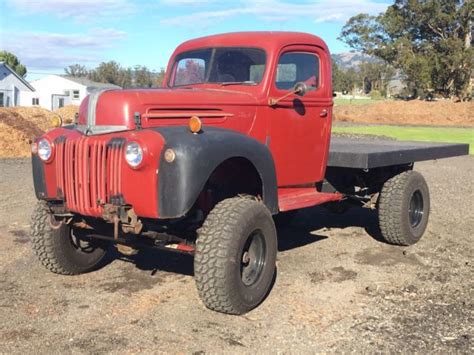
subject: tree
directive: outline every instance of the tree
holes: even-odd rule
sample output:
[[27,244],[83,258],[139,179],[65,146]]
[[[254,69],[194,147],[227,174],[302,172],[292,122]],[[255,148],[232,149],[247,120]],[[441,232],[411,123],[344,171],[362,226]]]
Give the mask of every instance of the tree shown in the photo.
[[132,86],[132,72],[130,68],[125,69],[120,66],[117,62],[113,61],[99,63],[98,67],[93,70],[89,72],[89,78],[94,81],[113,84],[126,88]]
[[66,75],[74,77],[87,77],[89,73],[86,67],[82,65],[78,64],[72,64],[74,65],[69,65],[68,67],[64,69]]
[[145,66],[136,65],[134,69],[135,78],[134,82],[134,86],[142,88],[151,88],[153,85],[153,76],[150,70]]
[[17,73],[20,77],[25,77],[27,73],[27,70],[25,66],[21,64],[17,56],[10,52],[4,51],[0,51],[0,61],[4,62],[6,64]]
[[163,84],[164,79],[165,75],[165,71],[164,68],[161,68],[159,72],[156,74],[155,79],[155,87],[161,87]]
[[368,93],[373,90],[379,91],[384,98],[387,94],[387,88],[389,83],[393,78],[395,76],[396,72],[393,67],[384,62],[377,61],[375,62],[365,62],[360,64],[358,68],[359,78],[360,82],[362,83],[364,92]]
[[430,0],[397,0],[386,11],[378,16],[370,16],[366,14],[360,14],[351,18],[342,29],[340,39],[355,49],[380,58],[397,69],[402,71],[406,79],[407,86],[412,89],[413,93],[435,91],[446,97],[466,97],[473,71],[472,20],[474,9],[474,1],[446,0],[442,1]]
[[343,69],[339,68],[339,67],[335,61],[332,61],[332,67],[333,89],[335,91],[346,93],[350,93],[355,91],[361,85],[359,85],[361,81],[359,72],[354,69],[355,68]]

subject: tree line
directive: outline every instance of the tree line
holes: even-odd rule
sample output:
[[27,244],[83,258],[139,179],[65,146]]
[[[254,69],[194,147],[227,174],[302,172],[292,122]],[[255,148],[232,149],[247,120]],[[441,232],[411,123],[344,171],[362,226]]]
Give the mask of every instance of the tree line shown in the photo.
[[393,96],[394,93],[390,92],[390,83],[397,75],[397,71],[393,66],[381,61],[362,62],[357,66],[344,69],[338,66],[335,60],[332,61],[332,70],[333,90],[337,92],[341,92],[346,94],[358,92],[365,94],[370,94],[375,98],[379,98]]
[[129,68],[123,67],[118,63],[114,61],[100,63],[96,68],[88,70],[85,66],[78,64],[69,65],[68,67],[64,69],[66,75],[74,77],[84,77],[97,82],[108,83],[117,85],[123,88],[131,88],[135,87],[142,88],[149,88],[160,87],[162,84],[165,72],[163,68],[158,72],[154,72],[147,68],[146,66],[138,65],[133,68]]

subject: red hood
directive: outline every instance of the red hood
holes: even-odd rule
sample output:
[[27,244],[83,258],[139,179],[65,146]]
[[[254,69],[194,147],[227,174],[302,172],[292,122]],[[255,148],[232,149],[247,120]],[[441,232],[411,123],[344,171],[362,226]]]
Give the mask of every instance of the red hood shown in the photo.
[[124,126],[128,129],[135,129],[134,115],[136,112],[140,113],[143,127],[187,124],[187,120],[194,115],[199,116],[205,125],[223,125],[244,133],[249,131],[255,116],[257,101],[251,94],[237,91],[214,89],[194,89],[163,89],[141,90],[112,90],[103,92],[98,96],[88,96],[81,104],[79,115],[79,124],[87,126],[88,116],[94,116],[94,112],[89,105],[89,100],[93,106],[96,100],[95,113],[95,118],[89,123],[95,126]]

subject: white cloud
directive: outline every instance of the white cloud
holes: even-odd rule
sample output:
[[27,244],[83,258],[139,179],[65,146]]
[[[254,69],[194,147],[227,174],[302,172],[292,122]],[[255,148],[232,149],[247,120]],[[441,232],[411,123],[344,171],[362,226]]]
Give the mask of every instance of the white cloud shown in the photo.
[[243,0],[237,3],[230,2],[234,5],[231,8],[227,2],[227,8],[196,12],[191,14],[173,17],[161,20],[161,23],[165,25],[197,27],[196,26],[206,27],[216,23],[236,17],[249,15],[265,21],[285,21],[303,19],[312,21],[316,23],[335,21],[342,22],[361,12],[375,14],[385,11],[388,5],[372,0],[334,0],[329,2],[320,0],[312,0],[304,2],[293,2],[278,0]]
[[118,42],[126,38],[127,34],[124,32],[111,29],[94,29],[84,34],[70,34],[31,32],[25,32],[5,33],[3,47],[8,51],[15,53],[26,66],[38,69],[61,69],[73,63],[96,63],[101,60],[98,56],[100,51],[111,47]]
[[38,14],[47,15],[54,15],[60,18],[72,18],[79,21],[97,22],[102,20],[103,18],[118,15],[122,15],[135,11],[135,6],[128,0],[6,0],[9,6],[26,15]]

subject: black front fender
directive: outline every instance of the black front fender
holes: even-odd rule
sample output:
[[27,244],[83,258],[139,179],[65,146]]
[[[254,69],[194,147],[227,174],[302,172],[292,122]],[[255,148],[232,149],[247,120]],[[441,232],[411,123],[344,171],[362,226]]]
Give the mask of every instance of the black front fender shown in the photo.
[[[278,213],[278,204],[276,174],[273,158],[269,150],[266,146],[254,139],[237,132],[213,127],[206,127],[200,134],[192,134],[187,127],[180,126],[176,127],[161,127],[152,129],[160,133],[164,138],[166,143],[161,156],[158,175],[159,185],[158,192],[159,214],[161,218],[177,218],[185,215],[192,207],[213,171],[223,162],[230,158],[238,157],[245,158],[253,164],[260,176],[262,182],[263,202],[273,214]],[[171,163],[166,162],[163,155],[167,148],[173,149],[176,155],[175,160]]]

